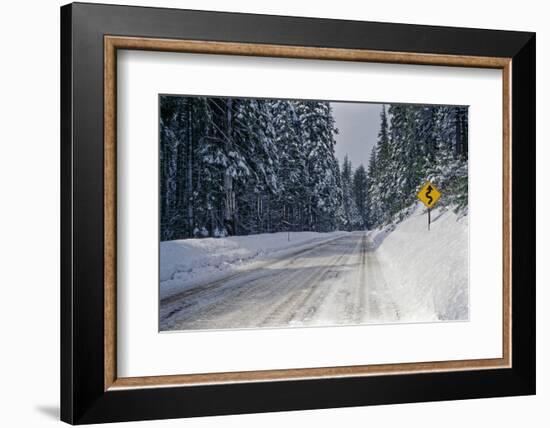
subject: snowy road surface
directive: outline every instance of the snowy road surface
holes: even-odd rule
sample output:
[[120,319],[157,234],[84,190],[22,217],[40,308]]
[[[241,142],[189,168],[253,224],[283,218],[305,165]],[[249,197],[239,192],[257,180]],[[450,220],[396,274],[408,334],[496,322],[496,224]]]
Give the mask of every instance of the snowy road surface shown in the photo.
[[160,330],[228,329],[271,327],[340,325],[398,321],[400,315],[383,277],[374,244],[368,232],[354,232],[337,238],[312,245],[250,269],[231,274],[224,278],[181,291],[161,299],[160,312]]

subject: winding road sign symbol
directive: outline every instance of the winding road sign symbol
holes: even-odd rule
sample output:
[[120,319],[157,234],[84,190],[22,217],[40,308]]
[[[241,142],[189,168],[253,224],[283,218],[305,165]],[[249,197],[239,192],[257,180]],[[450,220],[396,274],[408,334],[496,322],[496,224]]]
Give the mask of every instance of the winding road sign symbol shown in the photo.
[[432,208],[437,202],[441,198],[441,194],[435,186],[431,182],[427,181],[421,189],[417,195],[418,199],[428,208]]

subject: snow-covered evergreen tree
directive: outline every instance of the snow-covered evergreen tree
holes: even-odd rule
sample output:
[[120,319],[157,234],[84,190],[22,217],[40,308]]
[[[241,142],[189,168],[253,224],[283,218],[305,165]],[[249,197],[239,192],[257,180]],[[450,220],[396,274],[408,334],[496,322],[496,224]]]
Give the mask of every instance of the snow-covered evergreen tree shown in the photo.
[[439,206],[461,209],[467,207],[468,184],[467,175],[468,135],[466,107],[442,106],[421,106],[394,104],[382,109],[377,143],[371,153],[367,169],[361,164],[355,170],[348,157],[340,166],[335,154],[337,132],[330,103],[318,101],[162,96],[160,106],[160,216],[162,240],[250,234],[291,230],[306,231],[360,230],[398,220],[414,202],[420,185],[429,178],[443,193]]
[[468,206],[468,174],[467,151],[467,128],[465,124],[466,108],[441,106],[434,109],[434,133],[435,147],[433,161],[427,165],[426,172],[428,179],[438,187],[443,194],[439,205],[448,206],[454,206],[458,211]]
[[389,210],[388,187],[391,188],[390,177],[391,150],[390,141],[390,130],[385,106],[382,107],[380,129],[376,146],[372,150],[369,165],[368,177],[369,187],[369,225],[377,225],[381,224],[387,220],[387,214]]
[[387,114],[384,108],[381,114],[381,126],[376,147],[371,154],[368,173],[369,204],[368,209],[368,220],[371,225],[379,225],[402,219],[409,207],[416,202],[416,194],[425,180],[430,180],[443,194],[438,206],[459,209],[467,207],[468,184],[467,175],[467,153],[468,149],[467,108],[458,106],[425,106],[394,104],[389,107]]
[[160,161],[161,239],[234,235],[291,230],[331,231],[338,227],[338,210],[341,204],[340,176],[334,150],[336,131],[329,102],[207,97],[184,97],[162,96],[161,101],[160,134]]
[[305,155],[305,165],[307,173],[304,200],[306,204],[306,230],[323,231],[333,230],[337,227],[336,218],[336,213],[341,201],[341,194],[337,172],[337,162],[334,149],[335,143],[334,135],[336,131],[329,104],[327,102],[307,101],[300,103],[301,138]]
[[342,206],[341,212],[342,221],[342,228],[349,231],[363,228],[363,222],[357,206],[354,191],[353,171],[352,164],[347,155],[344,158],[341,169]]
[[369,203],[368,198],[368,182],[366,168],[361,164],[354,172],[353,176],[352,191],[360,220],[359,225],[361,229],[368,227],[368,219],[369,215],[368,210]]

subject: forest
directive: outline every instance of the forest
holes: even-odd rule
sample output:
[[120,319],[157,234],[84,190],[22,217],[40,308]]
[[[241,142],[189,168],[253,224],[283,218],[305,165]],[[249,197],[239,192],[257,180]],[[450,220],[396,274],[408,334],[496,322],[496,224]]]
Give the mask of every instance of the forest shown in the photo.
[[232,236],[287,231],[306,231],[365,230],[402,220],[415,202],[417,191],[427,178],[443,193],[439,206],[466,212],[468,199],[468,108],[456,106],[389,104],[382,109],[378,138],[367,165],[353,165],[347,155],[340,164],[335,154],[337,130],[330,103],[326,101],[259,99],[160,95],[159,145],[160,167],[160,236],[162,241],[191,238]]

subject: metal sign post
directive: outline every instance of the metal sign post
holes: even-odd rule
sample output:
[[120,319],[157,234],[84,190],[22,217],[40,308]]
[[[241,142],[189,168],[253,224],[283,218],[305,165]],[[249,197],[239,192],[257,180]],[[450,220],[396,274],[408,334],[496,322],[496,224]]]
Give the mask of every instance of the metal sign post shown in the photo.
[[427,209],[428,219],[428,230],[430,230],[431,220],[431,208],[433,208],[442,195],[439,191],[431,182],[427,181],[418,193],[417,196],[420,201],[425,205]]

